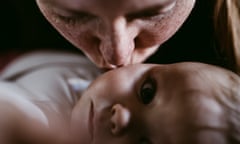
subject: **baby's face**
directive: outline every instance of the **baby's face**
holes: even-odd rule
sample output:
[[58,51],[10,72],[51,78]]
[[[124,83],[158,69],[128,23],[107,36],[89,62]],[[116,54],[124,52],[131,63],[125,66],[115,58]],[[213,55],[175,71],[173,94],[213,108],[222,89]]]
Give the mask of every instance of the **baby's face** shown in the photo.
[[[129,66],[108,72],[96,80],[83,95],[79,102],[73,110],[72,121],[73,131],[79,139],[80,143],[91,144],[158,144],[162,143],[167,144],[224,144],[225,140],[223,131],[224,127],[224,118],[223,111],[219,104],[215,101],[213,95],[216,95],[211,84],[204,80],[193,71],[188,71],[193,69],[194,64],[178,64],[166,66],[156,65],[144,65],[144,64]],[[204,68],[208,66],[201,66]]]

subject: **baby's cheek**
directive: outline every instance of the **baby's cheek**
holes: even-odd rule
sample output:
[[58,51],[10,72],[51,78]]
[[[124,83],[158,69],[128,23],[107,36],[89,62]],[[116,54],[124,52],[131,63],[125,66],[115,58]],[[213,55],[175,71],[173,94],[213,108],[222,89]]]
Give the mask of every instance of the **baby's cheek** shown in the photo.
[[213,98],[212,98],[205,96],[200,96],[200,99],[199,97],[192,106],[192,114],[193,124],[201,128],[201,127],[206,128],[208,127],[213,129],[218,128],[222,129],[226,127],[226,122],[223,109],[219,103]]
[[227,144],[227,139],[225,131],[228,126],[222,105],[220,105],[216,99],[209,94],[207,93],[197,93],[197,95],[191,95],[187,101],[186,101],[185,105],[187,105],[188,111],[187,116],[186,114],[188,124],[189,124],[190,135],[185,139],[190,140],[188,143],[195,144]]

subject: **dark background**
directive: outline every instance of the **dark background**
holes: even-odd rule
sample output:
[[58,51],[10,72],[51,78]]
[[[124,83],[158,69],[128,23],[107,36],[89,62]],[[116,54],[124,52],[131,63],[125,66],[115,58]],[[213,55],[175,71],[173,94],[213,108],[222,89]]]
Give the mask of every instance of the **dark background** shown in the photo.
[[19,56],[27,52],[36,50],[51,49],[64,50],[76,52],[81,53],[81,52],[67,41],[60,35],[57,32],[52,26],[48,23],[40,12],[34,0],[5,0],[0,2],[0,62],[0,70],[2,70],[6,65]]
[[0,46],[1,52],[16,51],[22,51],[20,52],[42,48],[40,49],[49,48],[65,49],[67,48],[73,50],[77,50],[73,46],[66,41],[63,37],[58,34],[44,18],[40,12],[36,4],[35,5],[35,0],[10,0],[8,1],[2,1],[0,7],[0,15],[1,19],[0,24],[0,40],[1,44]]

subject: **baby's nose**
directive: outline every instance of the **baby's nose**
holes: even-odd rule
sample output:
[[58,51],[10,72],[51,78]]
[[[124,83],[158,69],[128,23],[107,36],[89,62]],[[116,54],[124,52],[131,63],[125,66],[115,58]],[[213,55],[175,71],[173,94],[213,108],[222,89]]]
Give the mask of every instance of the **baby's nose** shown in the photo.
[[111,124],[112,124],[111,130],[112,134],[117,135],[121,134],[124,130],[125,129],[129,126],[131,115],[129,110],[121,105],[122,104],[115,104],[112,108]]

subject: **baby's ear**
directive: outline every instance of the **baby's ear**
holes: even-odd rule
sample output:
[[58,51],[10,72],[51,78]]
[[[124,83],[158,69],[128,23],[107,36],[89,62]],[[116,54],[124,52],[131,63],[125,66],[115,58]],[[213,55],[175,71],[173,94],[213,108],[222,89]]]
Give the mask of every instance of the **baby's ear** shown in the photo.
[[67,81],[67,82],[72,93],[74,97],[76,97],[77,99],[77,101],[84,91],[85,90],[87,89],[91,82],[90,80],[77,78],[69,78]]

